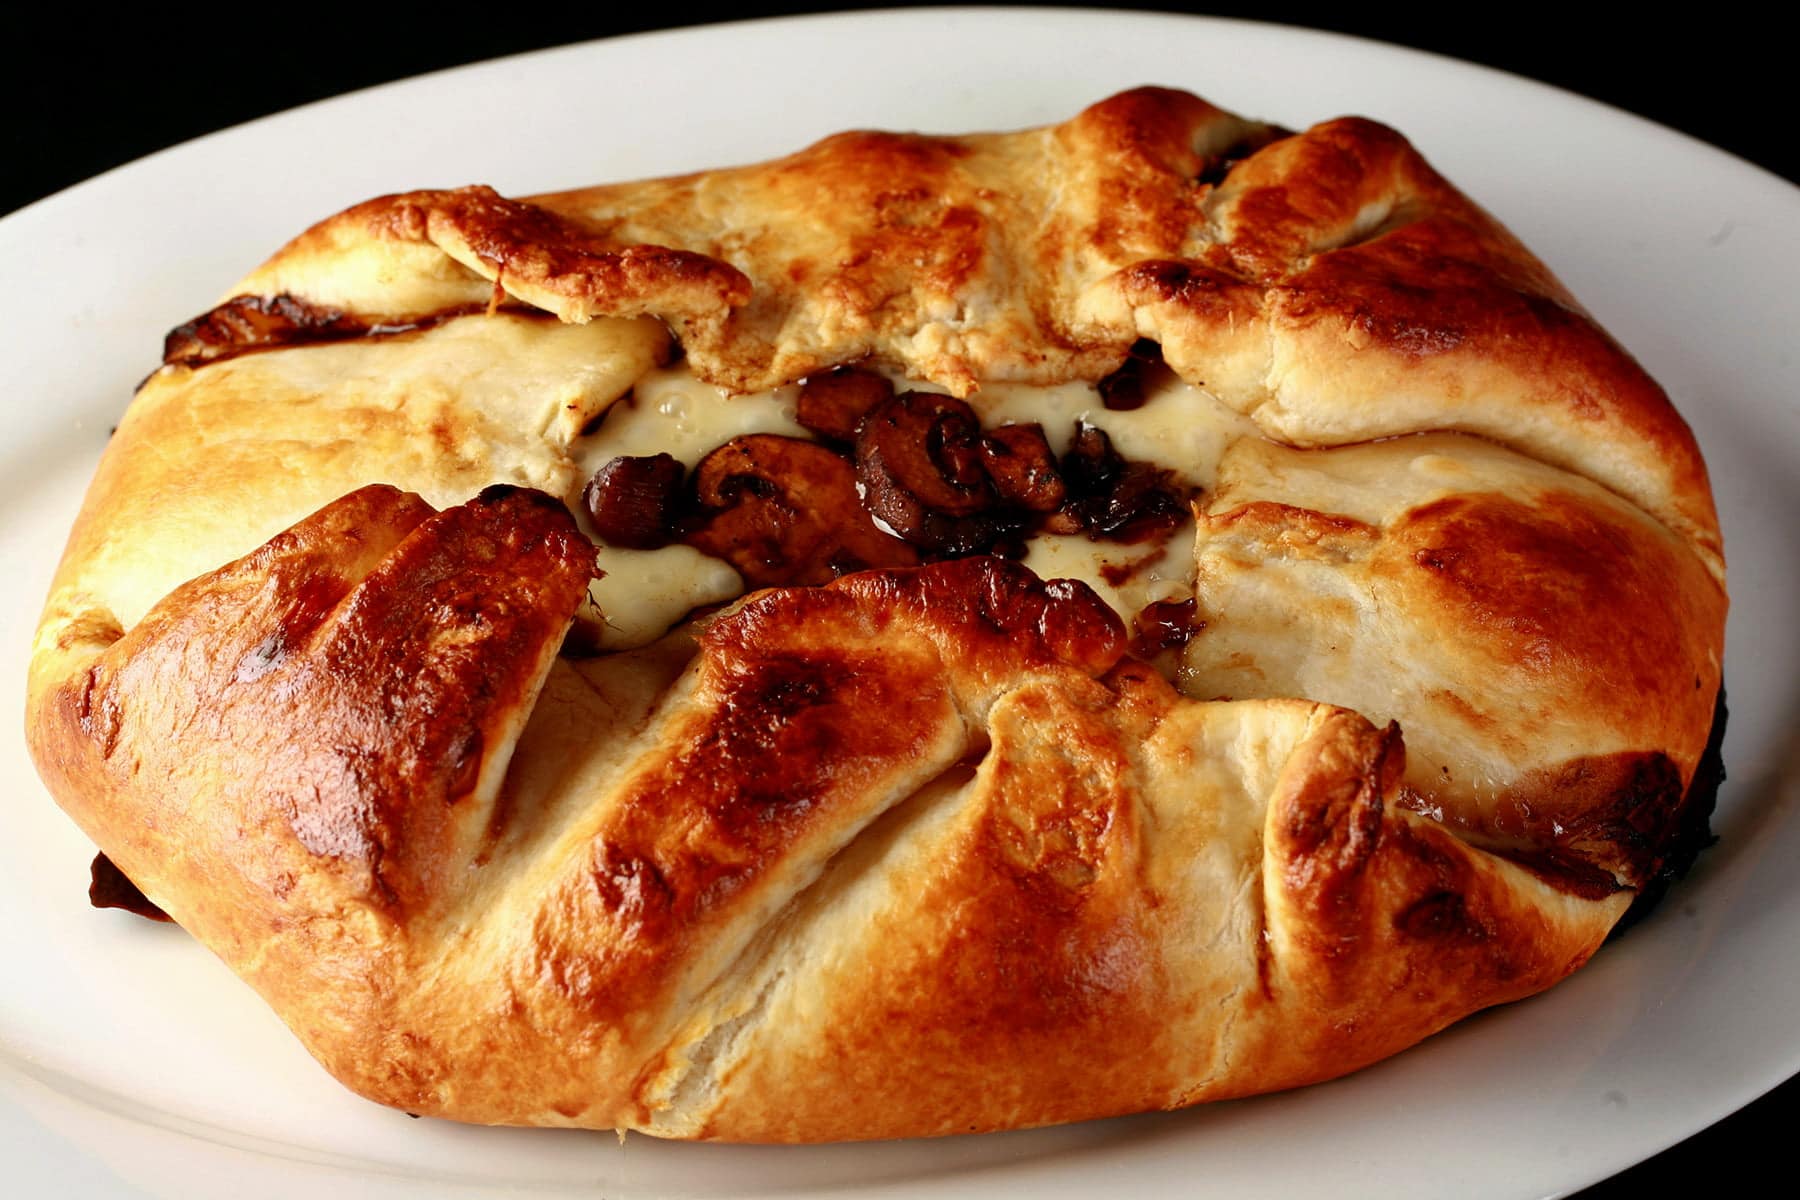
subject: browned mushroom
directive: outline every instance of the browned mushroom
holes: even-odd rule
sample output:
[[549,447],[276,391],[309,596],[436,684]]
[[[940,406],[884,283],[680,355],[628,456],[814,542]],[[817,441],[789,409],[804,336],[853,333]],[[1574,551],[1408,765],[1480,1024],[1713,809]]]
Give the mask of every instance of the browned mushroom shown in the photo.
[[1116,452],[1104,430],[1080,421],[1069,451],[1060,465],[1069,498],[1045,524],[1050,531],[1060,533],[1082,532],[1091,538],[1130,542],[1144,540],[1173,530],[1187,515],[1186,493],[1169,472],[1148,463],[1127,460]]
[[801,386],[797,403],[796,420],[802,426],[825,437],[844,442],[854,442],[866,415],[894,395],[892,384],[884,377],[874,372],[853,367],[841,367],[807,377]]
[[696,497],[705,514],[683,539],[687,544],[730,562],[751,586],[819,585],[852,571],[873,567],[917,565],[919,558],[911,546],[878,530],[858,500],[856,471],[844,457],[817,443],[771,434],[756,434],[736,438],[708,454],[695,469]]
[[1048,513],[1060,507],[1066,496],[1066,489],[1040,424],[1006,424],[990,431],[981,441],[982,460],[996,492],[1003,503],[1031,512]]
[[583,502],[601,539],[610,544],[636,549],[656,549],[674,539],[684,466],[666,452],[651,457],[615,457],[598,470],[583,492]]
[[1099,381],[1098,389],[1104,405],[1108,410],[1125,411],[1141,407],[1151,389],[1172,373],[1163,362],[1160,348],[1153,340],[1141,339],[1132,346],[1124,363],[1116,370]]
[[951,556],[976,552],[991,544],[1001,525],[994,511],[998,498],[982,461],[980,424],[968,405],[950,396],[907,391],[886,402],[868,415],[856,440],[856,472],[868,510],[901,538],[923,549]]

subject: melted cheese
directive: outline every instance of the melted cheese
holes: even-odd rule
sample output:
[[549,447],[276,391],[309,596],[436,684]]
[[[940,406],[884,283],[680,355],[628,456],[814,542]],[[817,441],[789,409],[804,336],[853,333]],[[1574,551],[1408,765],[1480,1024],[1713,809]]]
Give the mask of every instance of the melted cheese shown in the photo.
[[1195,533],[1195,524],[1189,520],[1162,539],[1131,545],[1091,540],[1083,535],[1042,535],[1029,539],[1023,564],[1044,579],[1066,578],[1082,581],[1115,610],[1130,633],[1135,615],[1149,604],[1191,598],[1196,589],[1196,563],[1192,549]]
[[[614,457],[669,453],[691,470],[708,452],[739,436],[762,432],[809,439],[811,435],[794,421],[797,387],[737,396],[697,380],[683,365],[651,370],[639,378],[630,396],[609,408],[601,425],[574,447],[585,479]],[[644,552],[602,545],[597,562],[605,575],[589,591],[604,617],[598,640],[602,650],[633,649],[655,640],[694,609],[734,599],[746,590],[740,575],[725,562],[682,544]],[[593,535],[584,512],[579,516],[588,534]]]
[[1149,462],[1166,468],[1189,487],[1210,488],[1216,479],[1218,466],[1227,448],[1239,438],[1256,434],[1253,423],[1206,392],[1171,376],[1171,383],[1150,392],[1141,407],[1125,411],[1100,410],[1087,418],[1109,435],[1115,449],[1126,458]]
[[691,469],[708,453],[736,437],[763,432],[808,439],[813,436],[794,419],[798,388],[793,385],[765,392],[735,395],[694,378],[684,365],[652,370],[638,380],[630,397],[611,407],[600,427],[577,448],[583,466],[589,475],[615,456],[643,457],[667,452]]
[[970,402],[987,426],[1038,422],[1053,450],[1059,456],[1067,451],[1078,421],[1104,430],[1121,456],[1166,467],[1188,487],[1210,488],[1225,450],[1239,438],[1257,432],[1250,419],[1230,409],[1207,392],[1169,374],[1146,392],[1144,403],[1134,410],[1107,410],[1095,386],[1083,382],[1044,387],[989,383]]
[[685,545],[677,544],[654,550],[644,551],[602,545],[597,560],[603,575],[589,587],[589,598],[600,610],[599,648],[606,651],[634,648],[655,640],[697,607],[727,602],[745,593],[744,581],[729,564]]

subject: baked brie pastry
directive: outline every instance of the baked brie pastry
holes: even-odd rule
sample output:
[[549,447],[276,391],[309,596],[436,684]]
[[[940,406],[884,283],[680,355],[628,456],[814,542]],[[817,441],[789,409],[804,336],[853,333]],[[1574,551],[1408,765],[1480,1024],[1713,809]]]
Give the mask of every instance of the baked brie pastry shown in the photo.
[[764,165],[514,200],[480,187],[385,196],[315,225],[180,330],[113,435],[48,598],[29,677],[29,742],[49,789],[127,879],[253,985],[330,1072],[369,1099],[459,1121],[642,1130],[662,1137],[794,1142],[999,1130],[1186,1105],[1326,1080],[1397,1052],[1477,1009],[1534,994],[1578,968],[1675,857],[1704,802],[1726,607],[1721,539],[1700,451],[1662,391],[1517,241],[1384,126],[1349,118],[1289,134],[1171,90],[1121,93],[1052,128],[954,138],[850,132]]

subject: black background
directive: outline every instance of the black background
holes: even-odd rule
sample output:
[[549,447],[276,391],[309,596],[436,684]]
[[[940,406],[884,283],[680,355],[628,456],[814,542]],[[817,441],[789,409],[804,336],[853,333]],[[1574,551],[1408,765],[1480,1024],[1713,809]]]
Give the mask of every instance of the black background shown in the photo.
[[[4,53],[5,169],[0,182],[0,212],[5,212],[119,164],[198,135],[339,93],[440,68],[574,41],[689,23],[663,9],[623,16],[545,12],[544,6],[489,4],[474,17],[422,5],[395,17],[391,6],[154,6],[153,14],[100,19],[84,6],[64,6],[80,15],[58,16],[46,5],[27,16],[0,17]],[[1794,181],[1800,181],[1800,141],[1790,123],[1800,111],[1787,84],[1796,73],[1789,40],[1742,18],[1738,6],[1680,10],[1678,18],[1592,21],[1575,4],[1488,6],[1428,17],[1387,7],[1274,5],[1132,6],[1208,13],[1323,28],[1429,50],[1533,77],[1651,118],[1730,151]],[[720,13],[732,18],[831,10],[833,5],[755,5]],[[932,86],[924,68],[919,86]]]
[[[490,3],[464,11],[422,6],[157,6],[147,15],[107,19],[83,5],[0,18],[7,63],[0,77],[6,112],[0,212],[8,212],[104,170],[198,135],[339,93],[440,68],[589,38],[694,23],[663,7],[622,15]],[[1800,111],[1787,87],[1793,70],[1788,40],[1746,18],[1747,7],[1684,7],[1661,19],[1644,7],[1614,8],[1631,16],[1596,20],[1574,5],[1447,7],[1421,11],[1272,4],[1137,7],[1212,13],[1334,30],[1434,51],[1529,76],[1651,118],[1732,152],[1792,181],[1800,181],[1800,140],[1787,125]],[[1742,1187],[1764,1174],[1785,1178],[1785,1136],[1800,1113],[1800,1081],[1791,1081],[1765,1099],[1666,1153],[1582,1194],[1597,1197],[1661,1195],[1687,1184]],[[758,5],[718,13],[731,18],[830,10],[832,5]],[[1203,90],[1204,64],[1196,64],[1196,86]]]

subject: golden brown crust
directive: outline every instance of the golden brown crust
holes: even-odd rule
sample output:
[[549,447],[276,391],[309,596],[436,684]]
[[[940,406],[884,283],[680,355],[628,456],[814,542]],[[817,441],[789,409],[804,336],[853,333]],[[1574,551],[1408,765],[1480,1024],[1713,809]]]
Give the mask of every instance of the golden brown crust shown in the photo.
[[1472,438],[1434,433],[1341,449],[1304,451],[1244,440],[1227,453],[1198,525],[1198,616],[1207,627],[1184,648],[1183,684],[1195,696],[1240,698],[1304,695],[1399,723],[1409,735],[1408,804],[1451,823],[1489,846],[1569,868],[1586,865],[1591,885],[1640,887],[1655,871],[1703,749],[1720,680],[1725,595],[1698,558],[1669,531],[1599,487]]
[[[1302,704],[1203,706],[1181,700],[1143,668],[1128,668],[1101,681],[1062,677],[1012,689],[990,711],[990,749],[971,775],[952,773],[867,834],[789,909],[744,983],[758,1000],[719,1044],[706,1046],[715,1107],[673,1133],[772,1141],[991,1130],[1188,1104],[1326,1079],[1393,1052],[1464,1014],[1473,995],[1523,996],[1561,978],[1594,951],[1617,904],[1595,906],[1569,899],[1384,805],[1400,745],[1353,714]],[[1238,779],[1219,778],[1226,757]]]
[[[1691,434],[1654,383],[1510,234],[1437,175],[1398,133],[1363,119],[1338,119],[1285,139],[1182,93],[1140,88],[1094,106],[1063,126],[1014,134],[942,138],[864,132],[841,134],[784,160],[752,167],[507,201],[484,189],[406,194],[364,204],[310,231],[238,286],[241,294],[292,294],[363,314],[419,309],[390,283],[397,260],[411,264],[420,297],[444,301],[443,255],[466,267],[462,303],[502,292],[571,320],[653,313],[670,321],[701,374],[731,388],[754,391],[871,355],[966,395],[985,381],[1095,379],[1118,365],[1138,336],[1157,339],[1169,363],[1291,445],[1335,445],[1430,429],[1474,432],[1583,473],[1628,497],[1688,537],[1717,573],[1722,551],[1703,463]],[[1208,171],[1219,155],[1267,142],[1214,183]],[[814,198],[823,194],[855,221],[819,220]]]
[[[1473,1010],[1542,990],[1582,964],[1663,859],[1713,713],[1726,600],[1718,529],[1698,448],[1664,395],[1526,250],[1386,128],[1351,118],[1289,136],[1176,92],[1140,88],[1048,129],[955,137],[849,132],[772,164],[511,201],[481,187],[370,200],[307,231],[172,341],[111,444],[53,586],[31,665],[28,736],[51,791],[133,882],[256,986],[326,1067],[362,1094],[412,1111],[481,1122],[631,1128],[679,1137],[792,1142],[1007,1129],[1242,1095],[1329,1078],[1404,1048]],[[771,529],[732,508],[717,537],[753,582],[770,536],[809,540],[807,583],[841,570],[843,546],[884,568],[754,594],[641,650],[578,661],[556,654],[596,566],[574,522],[584,431],[670,354],[665,322],[703,378],[758,389],[867,359],[966,396],[1010,382],[1098,381],[1143,337],[1236,425],[1196,480],[1193,610],[1175,686],[1134,658],[1121,620],[1088,587],[988,557],[909,567],[919,553],[866,523],[848,461],[756,432],[714,464],[733,480],[764,459],[817,460],[783,478],[854,516]]]
[[[185,585],[109,646],[90,645],[91,664],[35,699],[34,752],[60,793],[86,798],[100,810],[75,815],[104,823],[109,802],[152,827],[194,824],[188,867],[255,881],[258,890],[283,900],[299,875],[328,875],[353,902],[396,916],[434,903],[439,872],[480,842],[510,749],[592,571],[592,553],[567,512],[540,494],[497,488],[444,515],[391,488],[370,487],[340,500],[238,563]],[[163,865],[128,852],[119,865],[151,893],[188,886]],[[213,797],[212,805],[192,807],[195,794]]]
[[[712,624],[671,701],[553,841],[562,852],[528,858],[503,829],[536,802],[471,800],[443,740],[516,716],[576,598],[565,584],[526,584],[557,534],[526,534],[504,554],[535,615],[470,656],[465,626],[420,625],[426,658],[358,668],[382,688],[459,669],[504,685],[472,705],[471,722],[388,726],[376,748],[327,747],[339,759],[448,767],[431,786],[359,770],[357,792],[302,795],[232,781],[247,761],[286,761],[255,743],[256,726],[295,736],[260,700],[333,663],[369,618],[465,591],[429,565],[465,541],[415,501],[376,489],[348,497],[254,556],[178,591],[73,686],[50,696],[37,750],[60,788],[127,790],[146,821],[140,843],[114,849],[128,875],[249,977],[333,1070],[367,1095],[417,1111],[472,1119],[613,1125],[740,1141],[899,1136],[1037,1124],[1254,1091],[1338,1073],[1411,1041],[1485,1001],[1546,986],[1591,953],[1616,911],[1529,886],[1515,870],[1385,808],[1399,745],[1352,714],[1296,702],[1226,706],[1185,701],[1143,667],[1122,667],[1118,620],[1080,585],[1049,584],[991,557],[852,577],[826,588],[764,592]],[[1466,950],[1478,986],[1400,994],[1388,976],[1452,934],[1385,924],[1427,885],[1440,906],[1512,904],[1533,940],[1494,920],[1494,940]],[[1292,1061],[1284,1048],[1300,1029],[1380,1008],[1382,1036]],[[154,704],[170,674],[157,665],[202,643],[217,652],[187,672],[179,706]],[[919,788],[942,790],[972,754],[982,761],[942,819],[920,818]],[[371,549],[321,585],[316,553],[349,533]],[[1193,920],[1210,908],[1237,954],[1191,946]],[[825,1013],[816,1024],[776,1018],[784,995],[771,974]],[[1241,1026],[1220,1026],[1205,994],[1249,1007]],[[879,1118],[849,1101],[883,1079]],[[1358,936],[1370,940],[1378,968],[1345,958]],[[876,903],[833,903],[858,884],[880,890]],[[75,814],[103,836],[110,823],[102,805]],[[257,604],[210,602],[257,582]],[[579,579],[580,556],[557,553],[561,579]],[[346,725],[328,711],[315,715],[328,740]],[[263,654],[302,624],[296,651]],[[198,788],[212,800],[202,814],[181,805]],[[870,867],[884,855],[911,858],[904,870]],[[510,745],[503,732],[480,739],[491,755]],[[296,781],[330,776],[296,761]],[[178,736],[202,719],[216,737]],[[472,1027],[456,1012],[499,1015]]]

